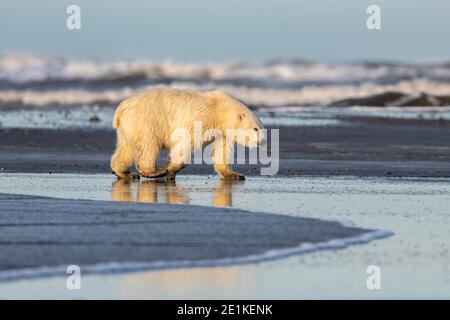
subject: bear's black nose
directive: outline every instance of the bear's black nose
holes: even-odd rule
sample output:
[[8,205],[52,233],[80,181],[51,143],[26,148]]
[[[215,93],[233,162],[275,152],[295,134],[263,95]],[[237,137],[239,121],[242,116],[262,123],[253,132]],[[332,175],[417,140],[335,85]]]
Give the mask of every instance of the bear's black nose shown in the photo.
[[262,139],[260,143],[258,144],[262,147],[265,147],[267,144],[267,140],[266,139]]

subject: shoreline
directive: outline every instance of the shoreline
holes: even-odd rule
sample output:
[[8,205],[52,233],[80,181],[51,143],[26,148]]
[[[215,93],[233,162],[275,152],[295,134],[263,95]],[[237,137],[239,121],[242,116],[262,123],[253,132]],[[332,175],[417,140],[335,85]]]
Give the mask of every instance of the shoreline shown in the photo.
[[[445,124],[437,124],[433,121],[421,120],[362,118],[345,119],[344,125],[334,126],[290,126],[280,127],[279,168],[278,175],[283,176],[316,175],[320,176],[329,175],[405,177],[450,177],[450,127]],[[0,132],[0,172],[57,173],[110,173],[109,162],[114,149],[115,133],[112,129],[11,129],[2,128]],[[197,165],[191,164],[178,174],[210,174],[214,173],[211,165]],[[251,176],[259,175],[260,167],[256,165],[233,165],[235,170]],[[158,163],[164,166],[163,152]]]
[[[300,245],[281,249],[276,249],[258,254],[232,258],[223,258],[208,260],[193,261],[185,260],[176,261],[172,262],[168,261],[148,262],[114,262],[83,266],[83,275],[124,275],[143,272],[160,271],[180,269],[197,268],[229,267],[267,262],[305,254],[317,252],[325,250],[340,250],[348,248],[350,246],[363,245],[376,240],[381,240],[393,236],[393,232],[382,230],[374,230],[358,236],[346,238],[333,239],[315,244]],[[27,269],[16,269],[4,271],[0,271],[0,283],[27,280],[32,280],[55,277],[67,277],[66,266],[46,267],[39,267]]]
[[[9,244],[0,253],[0,281],[52,276],[65,275],[65,269],[60,266],[81,265],[84,274],[98,274],[194,267],[223,266],[261,262],[319,250],[344,248],[350,245],[365,243],[393,235],[388,231],[364,229],[334,221],[329,221],[269,213],[262,213],[243,210],[193,205],[155,204],[93,200],[80,200],[0,193],[2,201],[2,221],[4,231],[0,237],[0,242]],[[170,233],[164,226],[170,222]],[[203,221],[199,229],[199,220]]]

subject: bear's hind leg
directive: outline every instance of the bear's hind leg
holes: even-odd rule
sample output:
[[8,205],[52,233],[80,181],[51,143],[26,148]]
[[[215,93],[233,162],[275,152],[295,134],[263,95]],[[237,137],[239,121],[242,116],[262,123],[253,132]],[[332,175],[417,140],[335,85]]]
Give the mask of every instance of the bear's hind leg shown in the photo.
[[168,167],[167,168],[167,180],[174,180],[177,173],[181,170],[186,167],[186,164],[177,164],[169,163]]
[[190,141],[185,141],[185,144],[179,145],[172,148],[169,152],[169,157],[167,167],[167,180],[174,180],[177,173],[181,170],[186,167],[189,162],[190,164],[192,146]]
[[159,148],[156,144],[150,143],[150,144],[142,148],[137,156],[136,162],[136,166],[138,171],[141,176],[148,178],[157,178],[164,177],[167,173],[167,169],[157,168],[157,160],[159,153]]
[[117,144],[115,152],[111,159],[111,166],[112,172],[119,178],[127,178],[125,179],[140,178],[138,176],[131,174],[130,167],[133,162],[133,150],[131,146],[127,143],[121,133],[118,130],[117,135]]
[[169,162],[167,166],[167,180],[174,180],[177,173],[181,170],[187,166],[186,162],[182,162],[178,163],[171,161],[171,157],[169,157]]

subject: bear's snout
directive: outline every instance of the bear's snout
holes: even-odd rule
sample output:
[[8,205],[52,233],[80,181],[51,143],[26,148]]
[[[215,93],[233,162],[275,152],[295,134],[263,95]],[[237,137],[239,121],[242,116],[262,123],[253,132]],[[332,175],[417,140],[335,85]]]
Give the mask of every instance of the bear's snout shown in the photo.
[[265,133],[261,130],[259,132],[259,146],[266,146],[267,144],[267,138]]
[[267,141],[267,139],[264,129],[259,129],[258,131],[259,141],[259,145],[262,145],[260,146],[266,145]]

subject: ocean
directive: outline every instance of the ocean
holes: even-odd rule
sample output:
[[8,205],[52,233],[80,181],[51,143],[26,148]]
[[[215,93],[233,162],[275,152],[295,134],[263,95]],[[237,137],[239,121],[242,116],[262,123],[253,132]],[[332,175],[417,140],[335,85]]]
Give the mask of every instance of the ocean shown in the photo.
[[182,63],[167,61],[158,63],[146,60],[101,61],[68,59],[26,54],[0,55],[0,122],[3,127],[109,127],[114,108],[122,100],[139,91],[157,86],[164,86],[202,90],[215,89],[224,90],[246,104],[258,114],[266,125],[336,125],[340,116],[368,116],[431,119],[450,119],[450,65],[449,61],[410,64],[386,62],[360,62],[333,64],[298,60],[278,60],[252,63],[234,62],[212,63]]

